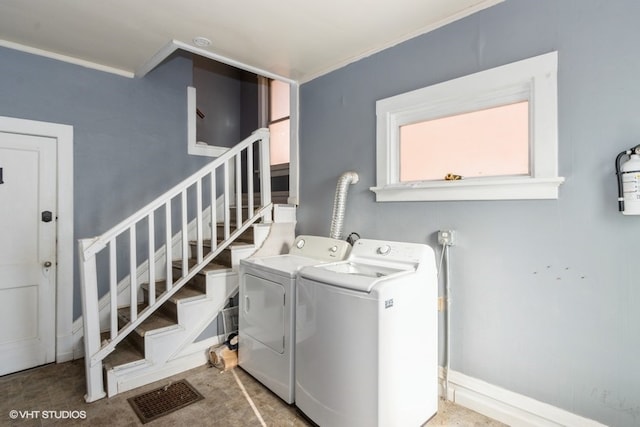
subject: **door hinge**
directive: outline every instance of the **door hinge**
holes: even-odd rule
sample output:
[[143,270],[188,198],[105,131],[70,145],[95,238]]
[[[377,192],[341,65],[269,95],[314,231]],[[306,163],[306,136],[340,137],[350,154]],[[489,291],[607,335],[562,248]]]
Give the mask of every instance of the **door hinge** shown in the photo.
[[438,311],[441,312],[446,310],[447,301],[446,297],[439,297],[438,300]]

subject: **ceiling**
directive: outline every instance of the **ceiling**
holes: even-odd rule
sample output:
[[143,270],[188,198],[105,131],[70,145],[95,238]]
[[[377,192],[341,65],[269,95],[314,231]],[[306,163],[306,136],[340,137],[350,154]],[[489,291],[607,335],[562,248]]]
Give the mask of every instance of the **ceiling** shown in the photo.
[[[127,76],[144,75],[177,49],[187,50],[268,76],[294,82],[307,81],[359,59],[503,1],[499,0],[281,0],[274,2],[255,0],[233,1],[209,0],[1,0],[0,5],[0,45],[55,58]],[[212,43],[205,47],[194,46],[194,37],[205,37]]]

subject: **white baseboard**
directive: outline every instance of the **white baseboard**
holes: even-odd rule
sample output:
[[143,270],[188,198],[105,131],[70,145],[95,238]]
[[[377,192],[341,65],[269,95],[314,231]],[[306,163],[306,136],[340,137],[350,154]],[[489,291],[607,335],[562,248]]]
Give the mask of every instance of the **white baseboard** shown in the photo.
[[107,384],[110,388],[109,398],[119,393],[143,386],[148,384],[191,369],[207,364],[209,361],[209,348],[222,342],[222,336],[214,336],[199,342],[193,343],[182,351],[179,356],[157,367],[147,361],[111,370],[107,372],[108,379]]
[[57,335],[56,340],[56,363],[62,363],[70,361],[74,359],[74,338],[72,334],[68,334],[66,335]]
[[[588,427],[604,427],[604,425],[594,421],[520,394],[516,393],[454,371],[449,371],[449,377],[448,400],[509,425],[520,426],[565,426]],[[441,368],[441,380],[444,373]]]

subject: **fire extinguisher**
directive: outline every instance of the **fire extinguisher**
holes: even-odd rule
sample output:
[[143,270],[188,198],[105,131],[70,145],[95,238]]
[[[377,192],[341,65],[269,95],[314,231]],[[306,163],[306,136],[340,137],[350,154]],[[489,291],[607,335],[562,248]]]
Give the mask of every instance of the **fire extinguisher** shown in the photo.
[[[618,185],[618,201],[619,211],[626,215],[640,215],[640,145],[621,152],[616,159],[616,170]],[[626,161],[621,163],[622,159],[627,157]]]

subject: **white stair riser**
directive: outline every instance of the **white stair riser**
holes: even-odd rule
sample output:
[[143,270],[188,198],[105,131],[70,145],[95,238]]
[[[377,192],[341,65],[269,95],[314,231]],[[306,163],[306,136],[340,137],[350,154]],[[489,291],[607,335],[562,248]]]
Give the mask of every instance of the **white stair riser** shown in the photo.
[[238,286],[237,273],[223,273],[218,275],[208,275],[207,282],[211,284],[207,288],[207,293],[205,298],[188,301],[181,301],[177,303],[178,327],[166,330],[152,331],[145,333],[145,358],[154,363],[165,363],[181,347],[195,339],[215,318],[211,313],[219,313],[227,303],[229,296],[235,292]]
[[[140,363],[113,369],[107,372],[108,396],[146,384],[149,378],[154,378],[152,381],[166,377],[165,373],[173,375],[176,368],[176,360],[185,358],[184,352],[202,332],[218,315],[238,288],[238,276],[236,272],[229,270],[209,273],[206,280],[206,299],[178,302],[177,307],[179,324],[174,327],[156,332],[151,331],[146,333],[144,338],[145,356],[146,360]],[[184,370],[206,363],[206,359],[198,365],[187,367]],[[195,358],[189,355],[188,361]]]

